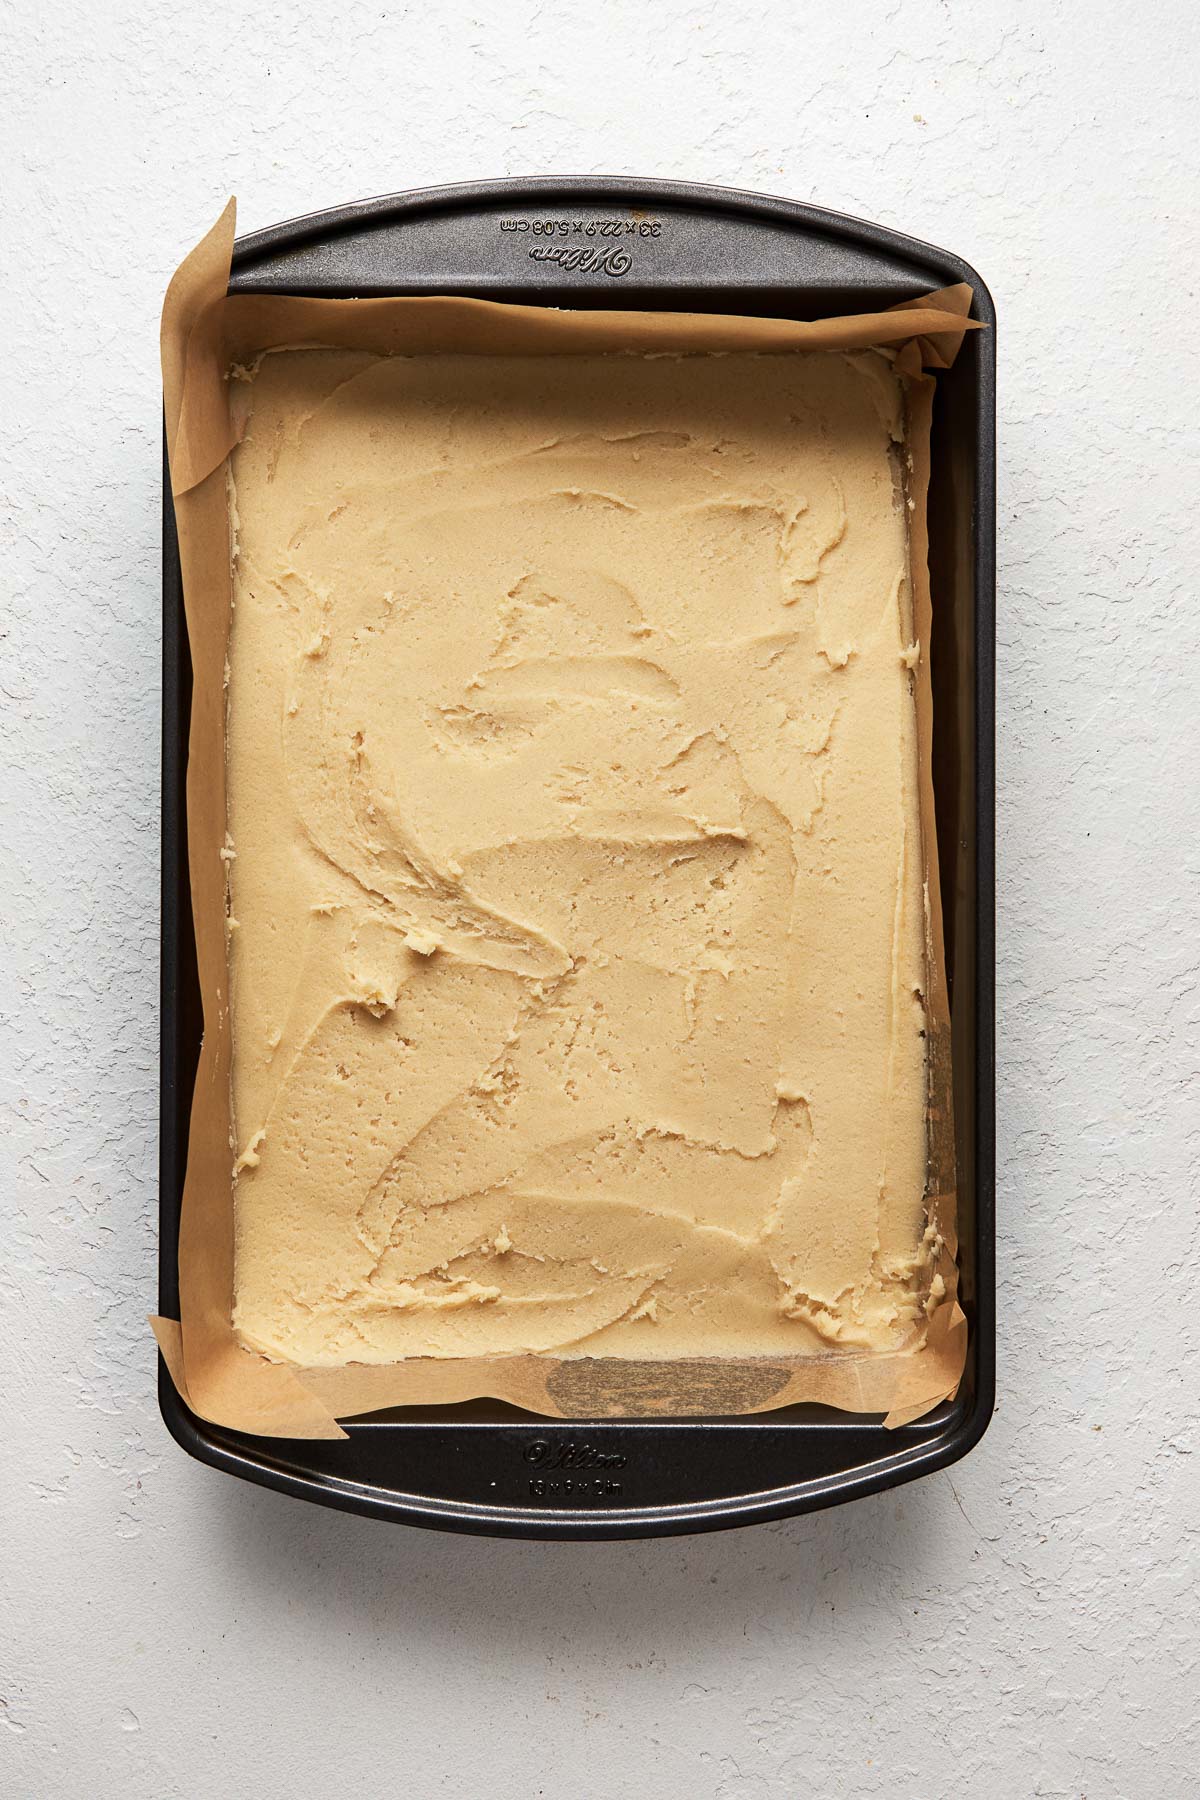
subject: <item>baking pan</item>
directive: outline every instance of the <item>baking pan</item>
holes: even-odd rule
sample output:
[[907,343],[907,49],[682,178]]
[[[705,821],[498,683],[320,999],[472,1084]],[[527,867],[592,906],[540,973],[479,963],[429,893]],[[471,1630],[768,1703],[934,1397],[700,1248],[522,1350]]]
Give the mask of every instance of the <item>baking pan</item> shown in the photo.
[[[874,309],[956,281],[970,282],[985,331],[968,334],[953,368],[937,376],[929,502],[936,809],[953,1027],[962,1303],[971,1329],[960,1393],[917,1422],[886,1432],[879,1418],[808,1405],[742,1418],[553,1421],[496,1402],[390,1410],[347,1422],[348,1442],[255,1438],[201,1420],[184,1405],[159,1359],[159,1405],[171,1435],[198,1460],[268,1487],[350,1511],[449,1530],[501,1536],[594,1539],[661,1535],[740,1525],[829,1506],[948,1466],[980,1441],[994,1397],[994,733],[995,313],[984,283],[962,259],[879,227],[791,201],[670,181],[581,177],[482,182],[415,191],[318,213],[238,240],[229,291],[346,295],[448,293],[546,305],[754,313],[803,318]],[[160,1313],[178,1317],[177,1242],[192,1087],[201,1034],[186,850],[185,775],[191,680],[169,480],[165,482],[164,544],[160,1224]]]

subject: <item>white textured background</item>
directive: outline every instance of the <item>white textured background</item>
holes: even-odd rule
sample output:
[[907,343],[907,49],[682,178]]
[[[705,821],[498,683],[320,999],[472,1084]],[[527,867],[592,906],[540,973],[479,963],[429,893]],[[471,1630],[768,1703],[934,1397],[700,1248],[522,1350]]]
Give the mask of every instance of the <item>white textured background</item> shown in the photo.
[[[1197,375],[1197,12],[1183,0],[1132,9],[1113,0],[835,5],[783,0],[636,0],[446,6],[9,1],[0,64],[2,466],[3,1052],[0,1393],[4,1410],[0,1794],[37,1800],[306,1800],[331,1794],[614,1800],[855,1796],[1184,1800],[1200,1791],[1197,1681],[1200,1051],[1200,802]],[[240,1485],[185,1459],[158,1422],[145,1315],[154,1298],[159,634],[159,301],[169,271],[236,190],[244,229],[367,193],[478,176],[595,171],[684,176],[811,199],[958,249],[992,286],[1002,324],[1000,587],[1000,1412],[981,1448],[947,1475],[829,1514],[728,1535],[636,1545],[544,1546],[461,1540],[340,1517]]]

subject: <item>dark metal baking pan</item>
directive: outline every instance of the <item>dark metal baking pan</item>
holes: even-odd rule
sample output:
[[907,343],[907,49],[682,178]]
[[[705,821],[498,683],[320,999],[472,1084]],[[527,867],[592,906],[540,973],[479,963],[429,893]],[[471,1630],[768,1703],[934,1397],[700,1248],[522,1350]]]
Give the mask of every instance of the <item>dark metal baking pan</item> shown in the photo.
[[[969,334],[953,369],[937,376],[930,501],[936,806],[953,1018],[962,1302],[971,1325],[966,1370],[958,1396],[918,1422],[887,1432],[879,1419],[807,1405],[745,1418],[548,1421],[496,1402],[388,1411],[348,1422],[348,1442],[263,1439],[208,1424],[185,1407],[160,1363],[159,1404],[170,1433],[197,1459],[259,1484],[351,1511],[456,1531],[535,1538],[631,1538],[741,1525],[832,1505],[948,1466],[979,1442],[992,1412],[994,1391],[994,672],[995,314],[981,278],[959,258],[885,229],[795,202],[676,182],[583,177],[472,183],[366,201],[263,230],[237,241],[229,289],[317,294],[450,293],[573,307],[649,307],[814,317],[887,305],[950,282],[969,281],[985,331]],[[169,483],[164,522],[160,1312],[178,1317],[177,1242],[191,1093],[201,1034],[187,865],[184,783],[191,680]]]

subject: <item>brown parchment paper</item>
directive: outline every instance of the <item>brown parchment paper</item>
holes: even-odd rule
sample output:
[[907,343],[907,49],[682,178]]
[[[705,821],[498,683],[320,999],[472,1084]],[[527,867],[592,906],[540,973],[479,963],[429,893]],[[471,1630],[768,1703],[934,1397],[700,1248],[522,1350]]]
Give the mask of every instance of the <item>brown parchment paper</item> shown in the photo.
[[[169,1371],[187,1404],[204,1419],[267,1436],[338,1438],[338,1419],[393,1405],[451,1403],[488,1395],[548,1417],[747,1414],[809,1400],[852,1412],[885,1412],[889,1426],[910,1422],[956,1391],[966,1356],[966,1320],[957,1302],[954,1152],[950,1037],[931,774],[932,705],[928,656],[932,613],[926,516],[933,379],[924,370],[949,367],[968,328],[971,289],[960,284],[883,311],[808,322],[757,317],[626,311],[567,311],[448,297],[341,300],[227,293],[236,219],[234,201],[179,268],[165,295],[161,339],[165,418],[194,682],[187,776],[188,851],[204,1033],[193,1101],[179,1240],[180,1320],[151,1321]],[[225,933],[225,658],[231,611],[231,562],[224,465],[240,431],[229,365],[281,345],[337,346],[389,353],[537,353],[894,349],[907,386],[912,591],[920,658],[915,675],[927,935],[928,1109],[927,1216],[937,1235],[924,1337],[910,1350],[883,1354],[835,1351],[791,1358],[657,1362],[541,1355],[407,1360],[389,1365],[317,1370],[280,1365],[242,1347],[232,1332],[233,1230],[231,1042]]]

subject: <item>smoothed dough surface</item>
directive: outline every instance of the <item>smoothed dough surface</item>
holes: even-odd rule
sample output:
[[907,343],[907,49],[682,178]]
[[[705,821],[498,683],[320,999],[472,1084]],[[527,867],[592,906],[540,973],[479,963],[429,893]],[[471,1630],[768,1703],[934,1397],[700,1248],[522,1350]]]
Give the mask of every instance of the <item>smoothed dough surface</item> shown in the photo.
[[297,350],[267,354],[241,391],[249,423],[231,466],[235,610],[229,650],[229,931],[234,1039],[237,1331],[249,1347],[308,1366],[527,1351],[652,1358],[894,1349],[916,1340],[925,1316],[924,942],[901,385],[882,354],[383,358],[360,352]]

